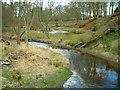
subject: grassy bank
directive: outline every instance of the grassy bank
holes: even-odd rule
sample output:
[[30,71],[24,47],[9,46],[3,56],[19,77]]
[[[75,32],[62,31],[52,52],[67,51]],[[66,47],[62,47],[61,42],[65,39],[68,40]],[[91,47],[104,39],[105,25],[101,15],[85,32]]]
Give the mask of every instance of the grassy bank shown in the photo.
[[3,65],[2,82],[2,87],[5,88],[25,88],[61,88],[63,84],[72,74],[69,69],[69,61],[62,55],[58,53],[54,52],[53,51],[38,47],[36,47],[29,45],[22,44],[19,46],[14,43],[9,46],[3,45],[3,56],[4,58],[9,60],[10,61],[10,65]]
[[120,47],[118,43],[120,37],[119,33],[120,35],[120,32],[116,31],[118,32],[112,32],[109,34],[105,36],[99,40],[98,40],[95,42],[91,44],[86,48],[88,48],[94,50],[92,49],[103,52],[107,52],[111,53],[115,55],[118,55],[118,52],[120,52],[119,46]]

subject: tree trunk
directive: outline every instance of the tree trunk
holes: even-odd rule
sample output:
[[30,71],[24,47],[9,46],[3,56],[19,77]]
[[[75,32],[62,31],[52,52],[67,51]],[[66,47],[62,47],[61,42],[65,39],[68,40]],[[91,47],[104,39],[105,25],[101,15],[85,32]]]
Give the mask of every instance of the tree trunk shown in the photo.
[[83,9],[82,16],[82,20],[84,20],[84,11]]
[[21,0],[19,0],[19,24],[17,34],[17,44],[21,45],[20,44],[20,34],[21,22]]
[[25,34],[25,43],[28,44],[28,27],[26,27]]
[[112,6],[111,4],[112,8],[112,12],[111,10],[112,14],[110,15],[113,15],[113,10],[114,4],[115,3],[111,2]]
[[50,39],[49,34],[49,28],[47,23],[46,25],[46,32],[45,32],[48,39]]
[[40,8],[40,21],[42,21],[42,5]]
[[102,17],[103,6],[101,2],[101,6],[100,9],[101,7],[100,14]]
[[30,29],[29,26],[29,11],[28,7],[29,9],[28,1],[26,1],[26,13],[25,14],[27,22],[26,20],[26,22],[25,35],[25,43],[28,44],[28,29]]
[[96,17],[95,5],[95,2],[93,5],[93,16]]
[[91,17],[91,9],[89,12],[89,17]]
[[[2,40],[2,18],[3,20],[2,15],[2,2],[0,2],[0,9],[1,7],[0,14],[0,37]],[[0,56],[3,56],[2,53],[3,52],[0,52]],[[2,47],[2,44],[1,45]],[[2,49],[1,48],[1,50],[2,50]],[[1,89],[2,89],[2,88],[1,87]]]
[[107,13],[107,4],[108,3],[104,2],[104,17],[106,17]]
[[110,10],[111,6],[109,4],[109,17],[110,15]]

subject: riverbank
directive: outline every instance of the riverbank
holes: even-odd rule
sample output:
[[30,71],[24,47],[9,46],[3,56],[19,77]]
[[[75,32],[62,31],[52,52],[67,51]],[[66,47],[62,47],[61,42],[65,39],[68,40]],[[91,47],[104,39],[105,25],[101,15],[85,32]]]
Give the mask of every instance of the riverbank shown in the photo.
[[[78,42],[73,42],[73,45],[64,40],[59,42],[58,40],[53,40],[53,38],[47,39],[34,39],[29,41],[39,42],[46,43],[51,45],[51,47],[56,48],[68,49],[68,50],[72,49],[82,52],[80,53],[85,53],[89,55],[90,55],[103,59],[109,63],[111,65],[118,70],[118,46],[117,41],[115,44],[114,40],[115,42],[119,37],[118,32],[112,32],[112,33],[107,35],[106,37],[102,38],[99,40],[98,40],[87,47],[85,48],[75,48],[74,45]],[[111,43],[113,42],[114,42],[112,46]],[[108,42],[110,43],[107,43]]]
[[101,60],[106,62],[114,68],[119,72],[120,72],[119,66],[118,63],[119,59],[118,61],[119,58],[119,55],[115,55],[111,53],[107,52],[102,52],[97,50],[93,50],[86,48],[82,49],[81,47],[81,49],[77,48],[76,50],[81,52],[81,53],[90,55],[101,59]]
[[[95,42],[90,44],[88,47],[82,48],[76,48],[75,47],[74,48],[75,44],[77,44],[79,40],[77,40],[76,39],[76,36],[73,41],[74,41],[75,39],[77,41],[74,42],[71,41],[71,43],[69,43],[69,40],[64,40],[64,39],[61,41],[60,42],[57,38],[57,40],[52,40],[58,35],[54,35],[56,36],[49,39],[39,38],[31,40],[29,41],[40,42],[41,42],[49,44],[54,48],[59,48],[66,49],[71,50],[69,49],[74,49],[81,52],[81,53],[85,53],[89,55],[96,56],[94,57],[100,58],[107,62],[112,66],[118,71],[119,71],[118,68],[118,53],[119,51],[117,41],[118,43],[119,33],[117,32],[113,32],[104,37],[100,39]],[[61,38],[63,36],[62,34]],[[41,35],[40,33],[39,35]]]
[[119,60],[118,59],[119,55],[111,53],[112,52],[107,52],[100,50],[96,50],[88,48],[77,48],[70,46],[63,46],[65,45],[58,46],[55,44],[54,46],[52,42],[41,40],[37,41],[33,40],[36,42],[40,42],[49,44],[54,48],[58,48],[70,50],[73,49],[82,53],[90,55],[95,57],[100,58],[100,59],[105,61],[109,63],[108,64],[115,68],[118,72],[119,71],[118,68],[119,70],[118,66],[118,62]]
[[8,62],[9,60],[9,65],[5,60],[3,64],[2,75],[2,87],[5,88],[42,88],[62,88],[64,83],[72,74],[72,73],[69,69],[69,61],[64,56],[60,54],[44,48],[32,46],[30,45],[26,45],[22,43],[21,45],[16,45],[15,43],[11,43],[11,45],[3,45],[2,50],[3,48],[3,56]]
[[[66,49],[71,50],[69,49],[74,49],[78,51],[90,54],[96,56],[109,60],[109,59],[113,59],[110,61],[113,61],[117,63],[118,63],[118,44],[117,43],[113,43],[116,44],[114,48],[116,50],[112,50],[110,49],[106,46],[101,44],[97,46],[96,45],[98,44],[100,40],[98,40],[98,42],[96,42],[93,44],[85,48],[77,48],[71,45],[65,43],[64,41],[59,43],[57,42],[52,41],[51,39],[49,40],[44,39],[41,39],[37,40],[32,40],[32,41],[45,43],[49,44],[54,48],[59,48]],[[117,38],[112,40],[112,38],[110,38],[112,42],[118,38],[119,37],[115,37]],[[105,45],[107,43],[106,41]],[[99,46],[102,45],[102,47]],[[109,38],[108,36],[107,38]],[[118,43],[118,40],[117,41]]]

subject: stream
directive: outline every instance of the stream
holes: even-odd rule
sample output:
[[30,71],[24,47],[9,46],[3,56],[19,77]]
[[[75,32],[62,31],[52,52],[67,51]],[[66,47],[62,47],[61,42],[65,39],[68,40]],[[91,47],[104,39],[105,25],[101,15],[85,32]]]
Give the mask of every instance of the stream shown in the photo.
[[80,52],[73,50],[60,49],[58,48],[56,49],[51,47],[49,44],[37,42],[29,42],[30,45],[31,43],[31,45],[45,48],[49,49],[64,55],[69,60],[70,64],[70,69],[73,73],[73,75],[64,83],[63,88],[117,88],[118,86],[118,72],[110,65],[106,62],[100,59],[93,56],[87,55],[89,54],[84,54]]
[[69,32],[62,30],[54,30],[50,32],[48,33],[50,34],[68,34]]

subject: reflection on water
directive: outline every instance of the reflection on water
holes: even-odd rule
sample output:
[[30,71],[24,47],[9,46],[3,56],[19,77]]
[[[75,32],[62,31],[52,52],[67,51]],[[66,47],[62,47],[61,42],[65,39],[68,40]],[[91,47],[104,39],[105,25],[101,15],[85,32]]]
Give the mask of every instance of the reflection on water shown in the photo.
[[[84,54],[80,54],[74,51],[71,51],[71,55],[68,56],[70,56],[69,59],[71,61],[71,65],[77,73],[84,81],[84,82],[87,86],[88,87],[96,87],[94,88],[99,87],[97,88],[102,87],[117,87],[118,85],[117,86],[118,82],[118,73],[110,66],[106,63],[99,59],[92,56],[91,56]],[[64,87],[68,87],[68,85],[70,81],[68,80],[65,84],[67,85],[65,86],[64,84]],[[80,86],[78,88],[80,87],[84,87],[79,84]],[[71,89],[71,86],[70,87]]]
[[102,88],[104,87],[109,88],[113,88],[118,87],[118,73],[105,61],[86,54],[83,54],[74,50],[70,50],[70,51],[63,49],[55,49],[51,47],[50,46],[50,45],[43,43],[33,42],[31,42],[29,43],[35,46],[38,46],[47,48],[55,51],[60,53],[64,55],[69,59],[71,66],[71,70],[73,73],[73,75],[64,83],[63,87],[66,88],[82,88],[93,87],[97,88],[101,87]]
[[69,33],[69,32],[62,30],[54,30],[48,33],[53,34],[65,34]]

